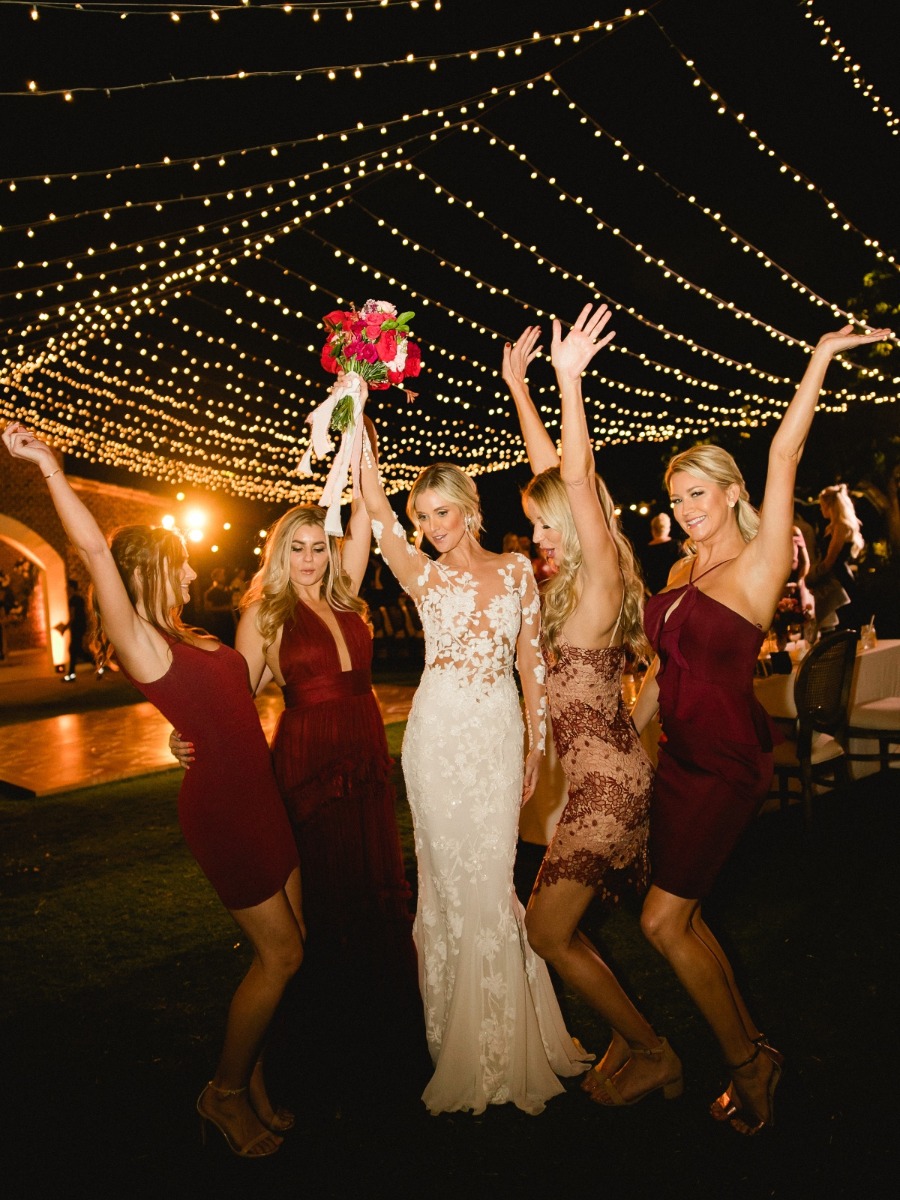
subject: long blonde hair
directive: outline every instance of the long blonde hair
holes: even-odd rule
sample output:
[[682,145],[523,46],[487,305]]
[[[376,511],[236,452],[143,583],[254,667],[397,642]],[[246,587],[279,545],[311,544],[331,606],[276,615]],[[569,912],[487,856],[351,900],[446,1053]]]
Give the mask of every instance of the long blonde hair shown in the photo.
[[[533,478],[523,492],[523,503],[531,501],[549,526],[561,533],[563,554],[557,573],[544,583],[541,590],[543,641],[552,659],[557,656],[559,640],[564,625],[573,612],[578,602],[577,577],[583,562],[583,555],[567,493],[558,468],[550,468]],[[623,644],[632,658],[638,661],[649,657],[651,649],[643,629],[644,586],[631,544],[621,529],[611,497],[601,477],[595,473],[595,486],[604,516],[615,546],[624,589],[621,626]]]
[[[667,491],[673,474],[680,472],[685,472],[707,480],[724,490],[733,485],[738,485],[739,495],[733,510],[743,542],[749,542],[757,535],[760,521],[759,514],[751,504],[744,479],[732,455],[720,447],[709,443],[702,443],[675,455],[670,459],[665,472],[664,481]],[[697,547],[689,537],[684,546],[685,553],[692,555],[697,553]]]
[[857,558],[865,547],[865,541],[861,532],[861,524],[845,483],[840,483],[823,488],[818,497],[819,502],[828,509],[829,521],[827,532],[831,533],[834,528],[844,524],[850,532],[851,558]]
[[[178,531],[147,525],[130,525],[118,528],[110,536],[110,549],[120,576],[132,603],[158,631],[182,641],[191,641],[191,636],[210,637],[205,631],[186,626],[181,620],[182,590],[178,573],[187,558],[186,544]],[[91,589],[91,607],[93,615],[92,646],[98,667],[106,665],[115,651],[104,629],[95,589]],[[178,599],[176,603],[166,606],[167,590]]]
[[259,601],[256,623],[266,646],[273,642],[279,628],[293,618],[299,598],[290,578],[291,548],[296,531],[303,526],[315,526],[322,529],[328,547],[328,563],[322,582],[322,594],[329,606],[338,610],[357,612],[365,621],[369,609],[363,599],[353,592],[350,579],[342,569],[339,539],[324,533],[326,510],[315,504],[302,504],[290,508],[269,528],[259,568],[254,575],[241,601],[242,612]]
[[482,510],[477,489],[471,478],[457,465],[446,463],[434,463],[422,470],[412,485],[406,508],[407,515],[416,530],[416,546],[421,544],[423,534],[416,515],[416,502],[421,493],[430,490],[435,491],[447,501],[457,506],[463,512],[468,532],[479,542],[483,526]]

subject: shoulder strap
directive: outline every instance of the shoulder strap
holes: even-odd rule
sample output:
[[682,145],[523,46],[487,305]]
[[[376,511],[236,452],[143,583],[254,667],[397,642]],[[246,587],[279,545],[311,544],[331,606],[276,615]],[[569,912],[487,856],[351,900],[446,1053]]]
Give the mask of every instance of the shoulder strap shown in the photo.
[[[719,567],[733,560],[733,557],[719,562],[708,568],[697,577],[697,581],[698,581]],[[695,557],[692,563],[689,579],[689,583],[693,584],[696,582],[693,577],[694,565],[695,567],[697,559]]]

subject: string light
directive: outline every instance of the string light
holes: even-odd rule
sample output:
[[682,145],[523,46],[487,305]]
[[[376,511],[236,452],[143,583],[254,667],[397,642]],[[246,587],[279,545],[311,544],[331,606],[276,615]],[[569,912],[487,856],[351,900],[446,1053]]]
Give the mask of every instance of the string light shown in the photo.
[[843,73],[850,76],[853,87],[858,90],[869,103],[873,112],[885,118],[885,123],[892,136],[900,135],[900,120],[880,96],[874,94],[874,86],[866,82],[862,72],[862,67],[849,53],[847,49],[837,38],[824,19],[814,14],[814,0],[804,0],[808,11],[804,15],[821,32],[820,44],[833,50],[832,61],[842,63]]
[[605,23],[597,21],[588,26],[553,34],[540,35],[482,48],[477,51],[461,51],[421,55],[408,54],[401,58],[378,62],[309,67],[298,72],[294,69],[240,70],[222,74],[208,74],[197,76],[172,77],[135,83],[99,85],[81,85],[67,89],[53,88],[33,92],[17,90],[0,92],[0,97],[47,96],[62,96],[70,101],[75,93],[82,94],[102,93],[108,96],[134,91],[143,91],[191,83],[212,82],[233,82],[237,80],[291,78],[298,81],[304,76],[324,75],[333,81],[343,74],[383,67],[423,64],[430,68],[432,64],[469,60],[473,54],[496,54],[548,42],[559,45],[565,40],[580,40],[581,35],[617,27],[629,22],[642,13],[619,17]]
[[832,219],[840,222],[844,232],[852,232],[862,239],[866,245],[875,251],[875,256],[882,262],[887,262],[896,270],[900,270],[895,256],[887,253],[878,240],[867,235],[854,224],[824,193],[806,174],[783,159],[759,137],[756,131],[748,128],[745,115],[736,110],[726,102],[718,90],[714,89],[698,72],[693,61],[679,48],[652,13],[650,17],[664,39],[693,77],[694,86],[705,89],[710,100],[714,104],[719,115],[728,116],[738,124],[760,152],[779,162],[779,173],[817,197],[826,207]]

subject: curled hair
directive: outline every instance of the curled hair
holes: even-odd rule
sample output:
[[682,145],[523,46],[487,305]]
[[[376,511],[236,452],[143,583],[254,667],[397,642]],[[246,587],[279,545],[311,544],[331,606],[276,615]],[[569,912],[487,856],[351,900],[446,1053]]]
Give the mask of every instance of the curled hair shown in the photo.
[[845,483],[840,483],[823,488],[818,497],[820,504],[828,510],[829,522],[826,532],[830,534],[840,526],[844,526],[848,535],[846,539],[851,545],[851,558],[857,558],[865,547],[865,543],[861,530],[861,524]]
[[[192,629],[181,621],[182,603],[180,599],[182,593],[179,571],[188,557],[183,538],[178,531],[146,525],[131,525],[118,528],[110,537],[110,549],[120,576],[132,603],[155,629],[180,641],[189,641],[188,634],[209,637],[205,631]],[[91,605],[94,621],[91,644],[99,667],[107,664],[114,650],[103,628],[102,617],[96,598],[96,591],[92,588]],[[173,595],[179,598],[175,605],[167,605],[167,599]]]
[[[744,479],[732,455],[720,447],[709,443],[702,443],[673,456],[668,463],[664,478],[665,485],[668,490],[672,476],[679,472],[685,472],[711,482],[724,491],[733,484],[739,487],[739,496],[733,510],[741,536],[745,542],[751,541],[757,534],[760,522],[759,513],[751,504]],[[687,554],[696,554],[696,545],[689,536],[684,548]]]
[[[546,523],[561,534],[563,554],[557,573],[543,584],[541,591],[543,641],[551,657],[557,657],[559,639],[564,625],[575,609],[578,601],[577,577],[583,562],[583,556],[566,488],[557,467],[546,470],[532,479],[523,493],[523,503],[530,500],[539,511]],[[650,647],[643,629],[644,587],[631,544],[621,529],[611,497],[601,477],[595,473],[594,480],[602,511],[615,546],[624,590],[621,630],[623,644],[632,658],[639,661],[650,657]]]
[[483,526],[482,510],[477,489],[469,475],[456,465],[445,463],[435,463],[421,471],[411,488],[406,508],[407,515],[416,529],[416,545],[421,544],[423,534],[416,515],[416,501],[423,492],[433,490],[448,502],[458,507],[464,515],[468,532],[479,542]]
[[269,528],[259,569],[254,575],[241,601],[241,610],[259,602],[256,623],[266,646],[272,645],[280,627],[293,618],[298,600],[297,592],[291,581],[291,546],[297,531],[302,527],[313,526],[321,529],[328,548],[328,562],[322,582],[322,595],[330,607],[339,610],[356,612],[365,620],[368,614],[368,605],[353,591],[351,582],[341,566],[340,540],[324,532],[327,510],[315,504],[300,504],[289,509]]

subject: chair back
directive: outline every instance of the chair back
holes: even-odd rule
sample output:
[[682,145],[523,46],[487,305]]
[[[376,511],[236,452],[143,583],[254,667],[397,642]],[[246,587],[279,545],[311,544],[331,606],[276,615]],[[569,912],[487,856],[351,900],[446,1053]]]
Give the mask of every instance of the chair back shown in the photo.
[[800,664],[794,684],[794,698],[798,716],[798,752],[802,750],[803,743],[811,740],[813,732],[828,733],[843,744],[848,718],[849,699],[859,633],[854,630],[844,630],[824,637],[813,646]]

